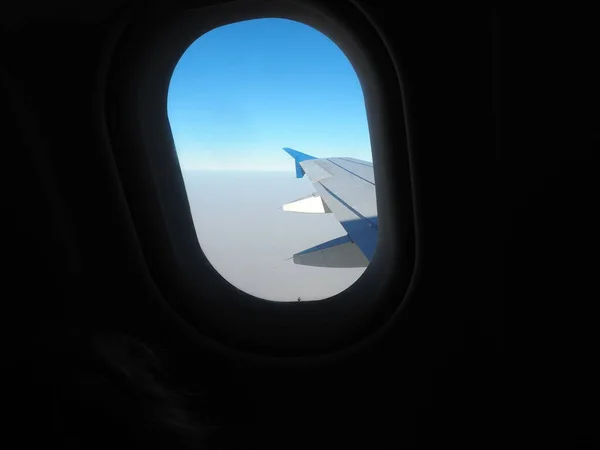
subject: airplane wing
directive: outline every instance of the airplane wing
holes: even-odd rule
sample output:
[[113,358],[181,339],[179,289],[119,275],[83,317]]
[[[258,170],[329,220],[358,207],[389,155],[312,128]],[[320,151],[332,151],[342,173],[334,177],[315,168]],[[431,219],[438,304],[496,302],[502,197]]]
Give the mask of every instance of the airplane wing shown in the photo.
[[366,267],[373,257],[378,237],[378,227],[375,184],[372,163],[352,158],[316,158],[290,148],[282,148],[295,159],[296,177],[301,178],[306,174],[312,182],[317,193],[305,198],[294,201],[283,206],[284,211],[311,213],[333,213],[347,233],[346,235],[305,250],[293,256],[294,262],[298,264],[325,267]]

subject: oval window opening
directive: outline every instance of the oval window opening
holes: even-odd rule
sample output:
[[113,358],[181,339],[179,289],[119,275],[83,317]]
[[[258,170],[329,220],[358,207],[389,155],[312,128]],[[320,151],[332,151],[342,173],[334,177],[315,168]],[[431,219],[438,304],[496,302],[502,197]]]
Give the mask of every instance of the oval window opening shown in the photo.
[[363,94],[356,72],[340,48],[322,33],[307,25],[291,20],[270,18],[238,22],[214,29],[200,37],[187,49],[176,66],[169,85],[167,111],[199,244],[212,265],[229,283],[254,296],[272,301],[311,301],[325,299],[341,292],[358,280],[373,257],[378,234],[375,184],[369,133]]

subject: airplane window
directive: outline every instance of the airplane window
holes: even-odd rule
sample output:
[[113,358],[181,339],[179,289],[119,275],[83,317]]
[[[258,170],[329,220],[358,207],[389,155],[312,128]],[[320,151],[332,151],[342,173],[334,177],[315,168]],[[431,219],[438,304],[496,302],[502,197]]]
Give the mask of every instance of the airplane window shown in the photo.
[[369,132],[362,89],[355,71],[344,53],[324,34],[307,25],[292,20],[271,18],[243,21],[216,28],[200,37],[187,49],[176,66],[169,86],[167,111],[199,244],[211,263],[228,282],[251,295],[272,301],[312,301],[328,298],[344,290],[358,280],[373,257],[378,235],[376,197]]

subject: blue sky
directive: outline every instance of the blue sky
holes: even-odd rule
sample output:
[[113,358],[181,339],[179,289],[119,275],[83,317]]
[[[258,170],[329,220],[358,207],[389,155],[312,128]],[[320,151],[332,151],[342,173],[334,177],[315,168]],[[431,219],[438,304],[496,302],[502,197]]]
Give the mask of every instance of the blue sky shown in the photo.
[[292,159],[281,148],[287,146],[318,157],[345,156],[372,161],[363,94],[355,71],[342,51],[326,36],[307,25],[284,19],[259,19],[232,24],[212,30],[195,41],[182,56],[173,73],[168,94],[168,114],[180,163],[184,170],[294,170]]

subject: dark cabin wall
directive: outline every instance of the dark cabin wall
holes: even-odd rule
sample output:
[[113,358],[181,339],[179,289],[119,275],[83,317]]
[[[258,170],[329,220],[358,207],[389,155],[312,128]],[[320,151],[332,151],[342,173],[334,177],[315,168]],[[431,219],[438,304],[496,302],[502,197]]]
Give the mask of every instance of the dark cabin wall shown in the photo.
[[[99,74],[120,29],[108,11],[97,21],[68,9],[43,13],[34,21],[4,28],[2,43],[3,69],[8,75],[9,101],[8,143],[9,205],[14,226],[6,259],[13,262],[8,283],[16,294],[5,317],[9,339],[27,342],[26,351],[13,347],[20,368],[13,382],[26,375],[37,386],[62,375],[60,367],[75,358],[72,330],[117,329],[144,336],[169,355],[174,378],[181,384],[215,391],[219,410],[233,423],[249,426],[235,439],[276,446],[286,437],[286,446],[332,442],[339,444],[363,442],[373,448],[382,448],[385,442],[419,443],[484,434],[496,425],[490,417],[500,397],[499,358],[502,336],[497,223],[494,214],[493,173],[486,140],[480,139],[486,130],[489,101],[478,94],[489,86],[488,45],[472,37],[479,29],[488,34],[488,23],[470,25],[461,12],[395,4],[400,11],[392,15],[382,2],[364,2],[389,43],[402,71],[419,207],[421,276],[410,303],[393,330],[370,350],[320,368],[266,370],[199,352],[161,311],[159,294],[146,272],[103,124]],[[16,396],[14,403],[25,416],[31,404]],[[32,403],[44,392],[37,390],[27,400]],[[325,431],[324,441],[317,441],[319,431]]]

